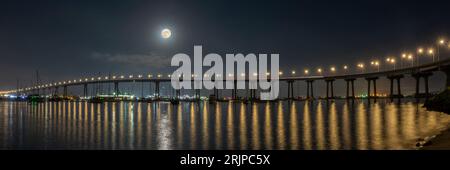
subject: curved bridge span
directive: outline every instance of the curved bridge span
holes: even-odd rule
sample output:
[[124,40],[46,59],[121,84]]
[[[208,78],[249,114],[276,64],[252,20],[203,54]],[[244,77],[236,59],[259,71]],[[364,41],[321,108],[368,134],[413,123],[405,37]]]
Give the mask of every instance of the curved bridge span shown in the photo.
[[[288,99],[294,99],[294,82],[303,81],[307,82],[307,98],[314,98],[314,94],[313,85],[314,81],[326,81],[326,98],[334,98],[334,80],[345,80],[346,84],[346,98],[355,98],[354,85],[354,81],[357,79],[363,79],[367,80],[367,93],[369,98],[377,96],[376,82],[381,77],[385,77],[390,80],[390,97],[403,97],[401,90],[400,80],[406,76],[412,76],[416,81],[416,97],[429,97],[428,78],[433,75],[433,72],[440,71],[444,72],[447,76],[446,87],[450,87],[450,59],[445,59],[440,61],[423,64],[418,66],[408,67],[397,69],[363,73],[320,76],[280,76],[279,80],[287,83],[288,87],[287,89]],[[139,75],[137,76],[122,76],[100,77],[68,80],[64,81],[42,84],[32,87],[11,90],[4,93],[29,94],[38,93],[41,91],[50,91],[54,95],[59,95],[58,89],[63,88],[63,92],[62,96],[67,96],[67,88],[74,86],[84,86],[84,97],[88,97],[88,85],[93,84],[113,83],[115,95],[120,93],[119,84],[121,83],[132,82],[146,82],[155,84],[155,96],[159,97],[159,84],[162,82],[170,82],[172,78],[159,75],[154,76],[150,75],[145,76]],[[421,94],[419,89],[421,79],[424,79],[425,92]],[[255,89],[250,89],[251,92],[249,98],[255,99],[257,98]],[[232,98],[237,100],[237,89],[232,89]],[[214,96],[219,97],[218,91],[222,89],[214,89]],[[247,78],[243,80],[233,80],[236,81],[249,81],[249,79]],[[199,96],[199,90],[196,90],[196,96]],[[181,93],[177,89],[177,97]],[[394,95],[394,89],[398,92]],[[395,82],[397,86],[395,89],[394,84]],[[198,80],[190,80],[193,81],[200,81]]]

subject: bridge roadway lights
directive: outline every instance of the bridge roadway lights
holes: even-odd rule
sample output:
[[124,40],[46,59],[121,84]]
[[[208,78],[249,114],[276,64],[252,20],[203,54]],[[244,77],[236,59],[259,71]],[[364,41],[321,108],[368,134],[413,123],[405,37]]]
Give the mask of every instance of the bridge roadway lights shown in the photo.
[[[376,79],[377,81],[378,77],[367,77],[369,78],[364,78],[367,80],[368,84],[367,95],[368,93],[368,98],[375,98],[377,97],[376,84]],[[371,88],[371,83],[372,81],[374,85],[373,90],[374,88],[373,93],[373,97],[370,92]]]
[[306,81],[307,83],[307,99],[314,99],[314,93],[313,84],[314,80],[308,80]]
[[[400,82],[401,78],[404,78],[404,75],[390,75],[386,77],[390,80],[390,96],[388,97],[393,98],[401,98],[404,96],[401,93],[401,84]],[[394,80],[398,81],[397,82],[397,94],[394,94]]]
[[[327,79],[325,80],[326,84],[326,99],[334,99],[335,95],[334,97],[334,83],[335,79]],[[331,92],[331,97],[330,94],[330,90]]]
[[[354,85],[354,81],[357,79],[353,78],[347,78],[349,79],[345,79],[346,83],[346,98],[349,99],[353,99],[355,98]],[[351,86],[351,96],[350,96],[349,92],[350,94],[350,84]]]
[[[429,76],[433,75],[433,73],[431,72],[418,72],[411,75],[413,76],[416,81],[416,90],[415,97],[417,98],[424,97],[428,98],[429,96],[429,86],[428,82]],[[425,92],[424,94],[420,94],[420,78],[423,78],[424,80],[425,88]]]
[[293,80],[289,80],[287,81],[288,85],[288,99],[291,100],[294,98],[294,87],[293,89],[294,82]]

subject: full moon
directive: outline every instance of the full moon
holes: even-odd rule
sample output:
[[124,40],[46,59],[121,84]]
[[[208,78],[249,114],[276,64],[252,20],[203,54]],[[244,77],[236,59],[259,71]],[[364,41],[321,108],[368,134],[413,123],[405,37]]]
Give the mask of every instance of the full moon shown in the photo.
[[161,34],[162,38],[167,39],[171,37],[171,31],[170,30],[166,28],[167,29],[163,29],[161,32]]

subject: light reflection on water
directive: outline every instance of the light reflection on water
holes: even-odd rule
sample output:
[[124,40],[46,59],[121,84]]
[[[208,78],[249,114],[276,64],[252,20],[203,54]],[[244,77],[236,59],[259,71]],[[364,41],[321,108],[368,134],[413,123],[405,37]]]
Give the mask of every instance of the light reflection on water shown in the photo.
[[450,116],[445,114],[427,111],[418,104],[406,100],[400,103],[393,103],[383,100],[373,103],[362,101],[348,102],[344,100],[335,101],[293,102],[272,102],[251,104],[237,103],[232,102],[211,104],[207,102],[193,103],[182,103],[178,105],[172,105],[168,103],[153,103],[123,102],[98,104],[82,102],[50,102],[34,104],[29,104],[22,102],[0,102],[0,149],[160,149],[164,150],[177,149],[274,149],[278,150],[291,149],[329,149],[333,150],[342,149],[412,149],[417,138],[434,134],[450,125]]

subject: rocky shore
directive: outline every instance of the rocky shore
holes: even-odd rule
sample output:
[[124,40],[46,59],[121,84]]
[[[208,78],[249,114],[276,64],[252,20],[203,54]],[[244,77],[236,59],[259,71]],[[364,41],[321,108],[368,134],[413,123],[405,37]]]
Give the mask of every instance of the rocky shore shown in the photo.
[[427,108],[427,110],[434,111],[443,112],[449,114],[450,112],[450,90],[446,90],[442,92],[433,97],[425,102],[423,106]]
[[416,147],[417,147],[422,150],[450,150],[450,130],[446,130],[435,136],[430,137],[425,139],[422,141],[418,141],[416,145]]
[[[424,138],[425,139],[419,139],[416,143],[416,147],[423,150],[450,150],[450,128],[446,128],[448,129],[440,132],[440,134]],[[450,90],[445,90],[424,103],[424,108],[426,106],[427,110],[434,111],[443,112],[447,114],[450,114]]]

